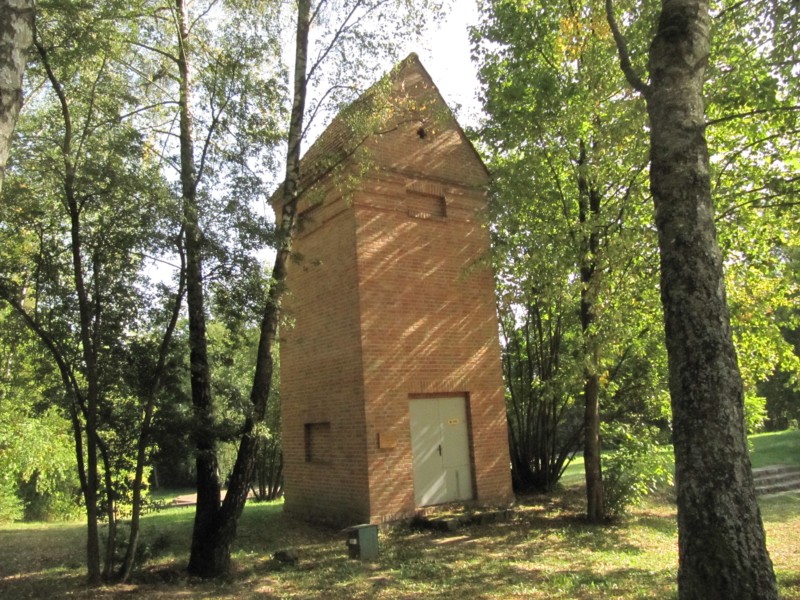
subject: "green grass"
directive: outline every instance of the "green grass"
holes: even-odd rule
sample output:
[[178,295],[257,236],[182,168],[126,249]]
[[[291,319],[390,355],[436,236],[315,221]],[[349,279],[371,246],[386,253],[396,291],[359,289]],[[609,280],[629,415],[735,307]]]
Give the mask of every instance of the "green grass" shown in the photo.
[[758,434],[750,436],[751,454],[751,460],[754,468],[779,464],[800,466],[800,430],[791,430],[782,432]]
[[584,483],[585,479],[584,464],[584,460],[582,455],[576,455],[566,468],[560,480],[560,484],[566,487],[570,487]]
[[[676,597],[677,541],[674,506],[664,499],[653,499],[616,524],[600,527],[587,525],[582,518],[584,503],[582,488],[572,486],[550,496],[533,496],[521,499],[509,521],[470,527],[451,534],[416,531],[400,525],[380,534],[380,558],[372,564],[348,559],[344,536],[339,530],[313,526],[284,516],[281,503],[249,504],[242,517],[234,553],[234,570],[226,580],[208,582],[187,577],[185,571],[194,509],[173,507],[144,517],[142,538],[151,555],[129,584],[87,590],[84,586],[84,527],[79,523],[10,525],[0,528],[0,597],[6,599],[51,597],[121,598],[134,595],[145,598],[380,599],[454,599],[497,600],[509,598],[544,599],[635,599]],[[800,559],[796,539],[800,526],[800,493],[761,500],[769,547],[784,600],[800,600]],[[761,452],[775,460],[796,451],[797,433],[757,437],[753,442],[754,461]],[[282,566],[269,558],[280,549],[293,549],[301,559],[296,566]]]
[[[800,466],[800,430],[789,430],[787,431],[766,433],[749,436],[751,462],[754,468],[775,465],[791,465]],[[567,467],[560,481],[563,486],[569,487],[583,483],[584,479],[584,464],[582,455],[578,455]]]
[[[400,525],[380,534],[380,558],[372,564],[348,559],[343,535],[338,530],[311,526],[284,516],[281,503],[253,504],[244,511],[234,555],[234,570],[226,580],[208,582],[186,577],[185,568],[193,509],[171,509],[145,517],[143,534],[146,545],[163,538],[157,554],[138,570],[131,584],[87,590],[83,587],[83,530],[80,524],[20,525],[0,529],[0,597],[13,599],[31,597],[65,597],[120,598],[133,595],[149,598],[352,598],[356,599],[469,598],[495,600],[510,598],[550,599],[675,598],[677,560],[674,506],[661,501],[651,501],[617,524],[601,527],[587,525],[581,517],[584,503],[580,487],[550,497],[538,496],[522,499],[509,522],[473,526],[451,534],[415,531]],[[784,599],[800,599],[800,565],[795,540],[800,521],[800,494],[765,500],[762,504],[769,544]],[[295,567],[275,564],[270,558],[278,549],[293,549],[301,559]]]

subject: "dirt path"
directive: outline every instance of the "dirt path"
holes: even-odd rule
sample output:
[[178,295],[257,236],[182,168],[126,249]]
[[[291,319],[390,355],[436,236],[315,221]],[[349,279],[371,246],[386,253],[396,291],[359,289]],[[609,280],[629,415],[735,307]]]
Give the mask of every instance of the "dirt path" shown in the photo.
[[[173,499],[171,503],[172,506],[192,506],[196,505],[196,492],[191,494],[186,494],[178,496]],[[248,494],[248,499],[255,497],[252,490]],[[224,499],[226,494],[226,490],[222,490],[221,498]]]

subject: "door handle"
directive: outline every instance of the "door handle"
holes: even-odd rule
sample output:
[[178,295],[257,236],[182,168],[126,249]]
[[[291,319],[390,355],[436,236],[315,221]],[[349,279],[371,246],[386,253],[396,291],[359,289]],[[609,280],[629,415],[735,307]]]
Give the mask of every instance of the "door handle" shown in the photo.
[[438,450],[439,456],[442,456],[442,446],[440,443],[438,446]]

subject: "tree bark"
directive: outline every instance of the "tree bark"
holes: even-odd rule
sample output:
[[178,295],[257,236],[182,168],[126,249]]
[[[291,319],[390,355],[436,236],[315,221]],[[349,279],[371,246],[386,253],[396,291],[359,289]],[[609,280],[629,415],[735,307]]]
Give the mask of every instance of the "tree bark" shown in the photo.
[[705,133],[705,113],[702,93],[710,45],[708,0],[663,0],[658,29],[650,49],[649,65],[651,81],[646,94],[651,127],[651,190],[654,197],[661,261],[661,293],[665,316],[676,470],[679,536],[679,596],[682,600],[767,599],[778,598],[773,568],[765,546],[765,536],[755,492],[743,418],[743,390],[732,337],[724,287],[722,259],[716,238]]
[[[168,353],[181,311],[185,289],[186,267],[182,265],[179,275],[179,281],[170,318],[159,346],[157,362],[152,374],[152,379],[145,402],[141,427],[137,443],[135,470],[133,485],[132,510],[127,548],[117,578],[119,582],[126,582],[132,574],[140,535],[140,521],[142,509],[142,490],[147,454],[151,441],[152,424],[156,406],[156,401],[164,381]],[[180,241],[178,243],[181,260],[185,263],[183,250]],[[179,239],[183,237],[181,232]]]
[[0,191],[1,191],[6,167],[9,156],[11,139],[23,101],[23,77],[28,51],[33,41],[34,15],[34,0],[0,0],[0,64]]
[[98,365],[94,326],[97,315],[93,309],[85,278],[83,259],[83,243],[80,218],[81,211],[76,189],[76,172],[72,146],[74,132],[69,104],[62,86],[50,64],[46,48],[36,39],[35,45],[52,87],[58,99],[64,124],[64,132],[60,148],[64,169],[63,191],[70,222],[70,247],[73,270],[73,278],[79,311],[79,333],[86,386],[85,405],[81,407],[84,413],[86,441],[86,482],[83,489],[87,520],[87,578],[90,585],[101,584],[99,532],[98,522],[99,514],[98,504],[99,492],[98,447],[98,413],[99,391]]
[[189,325],[190,367],[191,392],[194,414],[195,455],[197,500],[188,569],[190,573],[203,576],[215,566],[209,556],[207,536],[215,529],[221,494],[221,489],[216,452],[216,440],[207,343],[203,282],[202,236],[197,199],[197,172],[194,155],[191,52],[189,20],[185,0],[175,0],[179,38],[178,64],[180,76],[180,148],[181,184],[186,260],[186,288]]
[[584,352],[584,463],[587,499],[587,520],[592,523],[602,523],[606,517],[605,498],[601,462],[599,393],[600,383],[598,370],[599,354],[593,328],[596,321],[595,280],[597,267],[596,259],[600,244],[596,223],[600,210],[600,196],[590,179],[588,172],[588,160],[585,141],[580,140],[578,172],[580,239],[581,247],[580,268],[581,282],[580,313]]
[[268,400],[274,367],[273,356],[280,314],[280,304],[294,230],[300,175],[300,152],[303,130],[307,82],[307,58],[311,0],[299,0],[296,45],[293,103],[289,126],[286,172],[282,195],[282,210],[278,225],[279,245],[273,268],[268,296],[262,317],[254,378],[251,394],[252,412],[247,419],[224,502],[200,532],[195,525],[196,546],[193,536],[192,553],[189,568],[190,573],[206,577],[214,577],[225,574],[229,570],[231,549],[235,539],[238,521],[245,503],[253,476],[259,445],[259,426],[266,418]]

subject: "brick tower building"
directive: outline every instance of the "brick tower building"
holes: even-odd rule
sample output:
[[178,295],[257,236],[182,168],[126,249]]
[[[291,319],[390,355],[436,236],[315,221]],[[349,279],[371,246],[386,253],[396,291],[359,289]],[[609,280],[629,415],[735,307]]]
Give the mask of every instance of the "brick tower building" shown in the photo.
[[282,416],[286,511],[305,517],[344,524],[383,522],[412,515],[418,508],[453,501],[499,504],[512,500],[505,408],[492,273],[486,262],[489,246],[484,220],[487,171],[414,53],[356,103],[339,115],[303,158],[303,192],[298,208],[301,226],[294,248],[301,258],[289,266],[284,304],[286,319],[280,338]]

